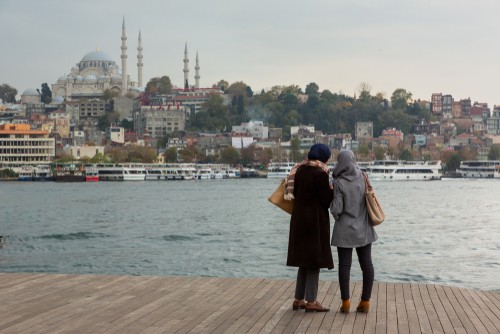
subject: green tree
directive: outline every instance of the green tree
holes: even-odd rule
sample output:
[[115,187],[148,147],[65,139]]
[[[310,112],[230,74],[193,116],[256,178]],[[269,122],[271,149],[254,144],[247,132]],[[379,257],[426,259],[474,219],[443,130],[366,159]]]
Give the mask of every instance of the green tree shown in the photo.
[[400,110],[406,110],[410,101],[411,101],[412,97],[412,93],[405,90],[406,89],[399,88],[392,93],[391,100],[392,108]]
[[0,98],[3,102],[4,103],[15,103],[16,101],[17,90],[9,85],[7,84],[4,84],[0,85]]
[[114,124],[116,124],[119,122],[119,118],[120,116],[119,112],[108,112],[98,118],[98,122],[97,126],[101,131],[105,131],[106,129],[107,128]]
[[165,159],[165,162],[170,163],[178,162],[177,161],[178,157],[177,148],[175,147],[171,147],[166,150],[164,155]]
[[155,77],[150,80],[147,84],[145,90],[147,93],[154,94],[167,94],[171,93],[172,89],[172,84],[170,78],[167,76],[163,76],[161,77]]
[[296,162],[301,160],[300,143],[300,139],[297,137],[293,137],[291,140],[290,144],[291,144],[290,152],[290,156],[291,160]]
[[121,127],[122,127],[126,130],[133,130],[134,126],[134,122],[132,121],[127,120],[129,119],[123,119],[121,122]]
[[47,104],[49,104],[52,100],[52,93],[47,83],[42,83],[41,88],[41,102]]
[[224,92],[226,92],[229,87],[229,85],[228,81],[222,79],[218,82],[217,82],[216,86],[221,90]]
[[383,160],[385,156],[386,151],[385,150],[385,149],[379,146],[376,146],[373,150],[375,155],[375,159],[378,160]]
[[401,153],[399,158],[402,160],[409,161],[413,160],[413,156],[411,152],[407,149],[406,149],[402,152]]
[[319,95],[319,87],[316,83],[312,82],[308,84],[305,89],[305,94],[308,95]]
[[250,145],[241,149],[240,160],[242,164],[246,166],[249,165],[253,165],[255,158],[256,146],[253,144]]
[[488,160],[498,160],[500,156],[500,149],[499,145],[495,144],[491,146],[488,155]]
[[96,153],[90,160],[91,163],[99,163],[108,162],[108,160],[106,156],[102,153]]
[[222,163],[233,165],[237,164],[240,158],[238,152],[234,147],[230,146],[227,147],[222,150],[220,158]]
[[455,171],[460,167],[461,161],[459,155],[455,153],[453,153],[446,164],[446,170],[449,171]]

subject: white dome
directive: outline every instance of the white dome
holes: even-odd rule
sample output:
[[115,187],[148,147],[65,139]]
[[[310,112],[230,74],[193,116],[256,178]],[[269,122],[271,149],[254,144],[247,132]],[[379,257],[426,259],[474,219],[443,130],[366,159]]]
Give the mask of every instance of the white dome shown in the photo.
[[108,55],[104,52],[100,50],[95,50],[97,51],[92,51],[86,54],[82,59],[82,61],[113,61],[113,59]]
[[31,89],[26,89],[23,93],[22,95],[25,96],[39,96],[40,94],[39,92],[34,89],[30,88]]

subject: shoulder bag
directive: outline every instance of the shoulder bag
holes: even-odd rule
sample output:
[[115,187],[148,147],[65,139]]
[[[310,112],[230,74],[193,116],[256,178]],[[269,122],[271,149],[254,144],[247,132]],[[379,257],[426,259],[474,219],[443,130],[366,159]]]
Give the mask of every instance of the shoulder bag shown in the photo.
[[277,188],[271,195],[268,199],[269,201],[281,209],[290,214],[292,214],[293,210],[294,201],[293,200],[289,201],[284,199],[285,190],[286,186],[286,179],[283,179]]
[[365,194],[367,209],[371,223],[374,226],[380,225],[385,219],[385,215],[383,210],[379,202],[369,181],[367,175],[363,173],[365,180],[366,187]]

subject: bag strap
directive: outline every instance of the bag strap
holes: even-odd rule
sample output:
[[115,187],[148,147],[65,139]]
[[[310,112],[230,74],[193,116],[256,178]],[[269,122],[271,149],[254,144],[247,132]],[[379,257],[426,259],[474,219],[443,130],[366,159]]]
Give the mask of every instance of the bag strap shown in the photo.
[[362,172],[363,175],[365,180],[366,188],[367,191],[371,191],[373,189],[366,173],[364,172]]

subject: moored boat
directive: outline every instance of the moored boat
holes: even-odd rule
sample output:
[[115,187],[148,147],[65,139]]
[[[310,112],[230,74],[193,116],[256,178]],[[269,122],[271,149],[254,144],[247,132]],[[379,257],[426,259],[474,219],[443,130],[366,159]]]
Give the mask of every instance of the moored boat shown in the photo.
[[366,167],[366,173],[371,180],[406,180],[417,181],[440,180],[443,174],[441,161],[409,161],[387,160],[380,160],[374,162]]
[[84,171],[85,178],[85,182],[98,182],[99,180],[99,176],[98,171],[96,167],[86,167]]
[[500,160],[470,160],[468,161],[462,161],[459,167],[456,172],[463,178],[495,178],[500,179]]
[[279,178],[281,179],[287,177],[288,175],[296,164],[295,162],[284,162],[282,163],[273,163],[269,164],[267,175],[267,178]]

